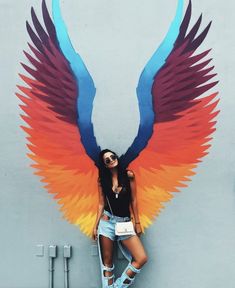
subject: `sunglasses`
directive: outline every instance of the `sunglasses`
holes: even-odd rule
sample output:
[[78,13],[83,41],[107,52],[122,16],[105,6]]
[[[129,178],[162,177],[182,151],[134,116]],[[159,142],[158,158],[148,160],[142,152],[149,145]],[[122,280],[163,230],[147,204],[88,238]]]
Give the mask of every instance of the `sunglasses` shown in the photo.
[[111,157],[108,157],[104,160],[105,164],[109,164],[113,161],[117,159],[117,156],[113,154],[111,155],[109,156]]

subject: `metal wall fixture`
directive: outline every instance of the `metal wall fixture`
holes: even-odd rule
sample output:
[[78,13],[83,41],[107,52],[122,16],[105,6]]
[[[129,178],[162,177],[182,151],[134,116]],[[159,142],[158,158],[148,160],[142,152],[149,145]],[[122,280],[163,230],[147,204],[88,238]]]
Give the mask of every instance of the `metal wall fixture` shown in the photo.
[[69,245],[64,245],[64,286],[65,288],[69,288],[69,263],[68,259],[71,258],[72,251],[72,247]]
[[49,256],[49,288],[53,288],[54,286],[54,260],[57,256],[57,246],[55,245],[50,245],[49,248],[49,254],[48,252]]

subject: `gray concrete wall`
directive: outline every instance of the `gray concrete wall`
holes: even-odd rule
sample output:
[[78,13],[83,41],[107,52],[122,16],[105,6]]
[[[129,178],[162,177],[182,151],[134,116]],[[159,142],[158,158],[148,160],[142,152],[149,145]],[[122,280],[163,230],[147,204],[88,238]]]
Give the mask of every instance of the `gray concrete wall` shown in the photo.
[[[235,203],[234,162],[235,158],[234,111],[234,30],[234,2],[230,1],[194,0],[193,5],[193,17],[194,21],[203,11],[205,24],[212,19],[213,25],[203,47],[213,48],[212,53],[220,81],[218,88],[221,99],[219,106],[221,110],[210,153],[199,166],[191,184],[173,199],[142,238],[149,256],[149,261],[139,276],[134,287],[181,288],[233,288],[235,281]],[[97,256],[92,256],[94,243],[82,234],[77,227],[71,225],[62,219],[58,206],[44,189],[30,167],[30,161],[26,156],[25,135],[19,127],[23,123],[19,116],[19,102],[14,95],[16,89],[15,85],[22,83],[16,73],[23,71],[19,64],[20,61],[26,61],[21,50],[26,49],[28,38],[25,27],[25,20],[30,18],[30,5],[34,6],[39,16],[40,12],[40,0],[0,0],[1,42],[0,87],[1,91],[0,152],[0,181],[1,185],[0,216],[0,288],[42,288],[48,286],[48,257],[47,248],[49,244],[59,245],[59,254],[55,264],[55,288],[63,288],[63,267],[62,246],[67,243],[73,246],[73,256],[70,263],[70,278],[71,288],[100,287],[100,276]],[[94,108],[93,119],[98,140],[102,147],[110,147],[120,153],[126,150],[136,133],[139,118],[135,90],[140,73],[147,61],[163,38],[174,15],[177,1],[137,0],[116,1],[112,0],[67,0],[62,2],[61,6],[74,46],[83,58],[98,88]],[[45,245],[45,257],[36,257],[36,244]],[[119,271],[125,266],[124,260],[117,260]],[[103,115],[99,116],[99,111],[103,111]]]

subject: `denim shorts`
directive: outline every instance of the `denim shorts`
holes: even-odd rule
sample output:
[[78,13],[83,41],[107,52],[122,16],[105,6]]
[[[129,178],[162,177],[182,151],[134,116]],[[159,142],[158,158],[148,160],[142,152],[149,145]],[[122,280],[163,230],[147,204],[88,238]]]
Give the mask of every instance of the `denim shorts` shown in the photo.
[[116,241],[114,240],[120,241],[118,240],[123,240],[127,239],[133,235],[136,235],[136,233],[134,232],[128,235],[124,235],[118,236],[120,235],[115,235],[115,224],[118,222],[126,222],[131,220],[130,217],[122,217],[113,215],[109,212],[105,210],[104,210],[103,214],[105,214],[110,218],[109,220],[105,220],[101,218],[98,227],[98,233],[110,238],[111,240]]
[[131,217],[121,217],[113,215],[109,212],[106,210],[104,210],[103,214],[105,214],[110,218],[109,220],[105,220],[101,218],[98,227],[98,236],[101,235],[105,236],[109,238],[113,241],[115,241],[116,240],[121,251],[126,258],[126,259],[130,261],[131,260],[131,256],[128,250],[122,245],[120,241],[123,240],[127,239],[133,236],[134,235],[136,235],[135,231],[132,233],[128,235],[115,235],[115,224],[118,222],[124,222],[132,220],[129,218]]

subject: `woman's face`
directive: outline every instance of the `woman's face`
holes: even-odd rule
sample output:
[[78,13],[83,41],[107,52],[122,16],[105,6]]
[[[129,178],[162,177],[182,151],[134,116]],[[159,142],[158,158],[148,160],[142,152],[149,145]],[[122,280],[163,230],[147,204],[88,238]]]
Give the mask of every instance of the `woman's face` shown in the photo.
[[112,168],[116,167],[118,164],[118,160],[116,155],[111,152],[106,152],[103,156],[103,160],[106,167],[111,169]]

